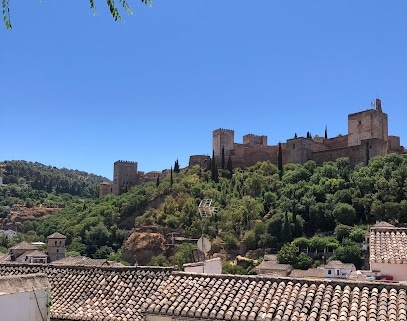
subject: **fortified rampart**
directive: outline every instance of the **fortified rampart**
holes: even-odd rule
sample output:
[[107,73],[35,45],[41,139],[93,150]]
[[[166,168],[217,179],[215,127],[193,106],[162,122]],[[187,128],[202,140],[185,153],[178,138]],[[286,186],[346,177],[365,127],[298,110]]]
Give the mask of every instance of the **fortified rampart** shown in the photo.
[[[383,113],[380,100],[376,99],[375,108],[348,115],[348,133],[334,138],[318,137],[298,137],[292,138],[281,144],[283,163],[298,163],[303,164],[309,160],[314,160],[318,165],[328,161],[333,161],[341,157],[349,157],[352,167],[359,163],[367,164],[369,160],[373,157],[390,153],[404,153],[404,149],[400,144],[400,136],[388,136],[388,115]],[[246,167],[251,166],[261,161],[267,161],[277,164],[278,160],[278,145],[267,146],[267,136],[259,136],[252,134],[244,135],[242,144],[234,142],[234,130],[222,129],[213,130],[213,141],[212,145],[216,163],[220,166],[222,153],[225,157],[225,162],[230,157],[232,161],[233,167]],[[198,160],[200,155],[194,155],[190,160],[190,165],[201,164]]]
[[211,157],[207,155],[191,155],[189,159],[189,167],[194,167],[192,166],[198,165],[203,169],[209,169],[210,165]]
[[99,197],[109,194],[118,195],[136,185],[140,185],[141,184],[152,181],[156,182],[156,181],[165,177],[167,171],[153,171],[145,173],[141,171],[138,171],[138,162],[118,160],[114,164],[113,183],[104,182],[99,185]]
[[[375,109],[370,109],[348,115],[348,133],[334,138],[320,137],[297,137],[291,138],[281,143],[281,148],[283,164],[292,163],[303,164],[309,160],[313,160],[318,164],[322,164],[327,161],[333,161],[341,157],[349,157],[351,166],[361,163],[366,164],[373,157],[390,153],[404,154],[404,147],[400,145],[400,137],[388,135],[388,115],[382,111],[381,101],[376,98]],[[216,164],[220,167],[224,155],[226,164],[230,156],[233,167],[246,167],[254,165],[258,162],[269,161],[278,164],[279,145],[267,145],[267,136],[261,135],[248,134],[243,136],[243,143],[235,143],[234,130],[220,128],[213,131],[212,140],[212,146]],[[114,176],[113,183],[100,183],[100,196],[111,194],[117,195],[133,186],[150,181],[156,181],[164,177],[168,171],[155,171],[147,173],[139,172],[137,168],[137,162],[123,161],[116,161],[114,165]],[[211,162],[211,157],[207,155],[191,155],[189,161],[189,167],[197,165],[204,169],[208,169]]]

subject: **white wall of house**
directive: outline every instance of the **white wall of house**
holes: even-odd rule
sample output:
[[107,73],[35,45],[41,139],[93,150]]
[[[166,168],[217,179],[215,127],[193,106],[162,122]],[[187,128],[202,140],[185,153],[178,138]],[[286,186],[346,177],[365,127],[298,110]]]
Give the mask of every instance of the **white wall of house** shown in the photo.
[[407,281],[407,264],[393,263],[384,263],[370,262],[370,269],[373,271],[380,271],[380,275],[382,276],[384,275],[393,276],[394,280],[397,281]]
[[348,278],[352,270],[348,269],[336,268],[325,268],[324,274],[325,276],[325,278]]
[[194,263],[184,264],[184,270],[185,272],[196,273],[217,274],[221,274],[222,272],[222,263],[221,258],[214,258],[216,259],[207,260],[203,263],[204,262],[198,262]]
[[25,321],[45,321],[50,319],[48,305],[50,298],[50,287],[46,274],[30,274],[28,275],[17,275],[0,277],[0,320]]

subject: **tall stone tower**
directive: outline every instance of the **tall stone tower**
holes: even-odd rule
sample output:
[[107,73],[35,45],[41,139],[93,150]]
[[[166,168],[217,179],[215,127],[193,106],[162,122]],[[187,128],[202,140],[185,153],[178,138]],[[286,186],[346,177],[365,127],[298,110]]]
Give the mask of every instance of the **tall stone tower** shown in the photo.
[[380,99],[376,99],[376,109],[372,109],[348,115],[348,146],[356,146],[361,145],[362,141],[372,139],[378,139],[387,142],[388,140],[388,115],[382,112],[381,103]]
[[124,190],[138,184],[138,178],[137,162],[125,161],[116,161],[114,164],[113,184],[116,185],[119,190]]
[[61,259],[65,258],[65,243],[66,237],[60,233],[56,232],[49,236],[48,236],[47,240],[48,242],[47,246],[48,250],[48,254],[51,262]]
[[221,157],[222,155],[222,148],[224,148],[225,157],[231,156],[230,155],[230,151],[233,150],[234,146],[234,130],[222,129],[218,129],[214,131],[213,132],[213,139],[212,146],[214,153],[215,157]]

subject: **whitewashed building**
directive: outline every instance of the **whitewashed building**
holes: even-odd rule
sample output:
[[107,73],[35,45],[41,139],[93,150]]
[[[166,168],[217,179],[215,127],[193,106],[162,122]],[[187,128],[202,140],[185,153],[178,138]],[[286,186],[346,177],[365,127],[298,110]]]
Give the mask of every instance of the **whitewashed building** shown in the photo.
[[4,276],[0,276],[0,320],[25,321],[45,321],[50,320],[49,306],[50,300],[50,286],[48,281],[47,274],[37,274],[16,275]]
[[344,263],[338,260],[332,260],[325,265],[324,270],[324,274],[325,278],[340,278],[344,279],[348,278],[351,273],[351,272],[356,271],[356,268],[354,264],[348,263]]

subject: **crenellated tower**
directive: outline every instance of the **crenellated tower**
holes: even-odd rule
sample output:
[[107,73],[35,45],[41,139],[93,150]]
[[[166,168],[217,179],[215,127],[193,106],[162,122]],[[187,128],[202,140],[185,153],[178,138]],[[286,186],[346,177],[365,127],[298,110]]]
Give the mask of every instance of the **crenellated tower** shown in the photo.
[[138,172],[137,166],[137,162],[119,160],[114,163],[114,169],[113,184],[116,185],[119,190],[118,192],[134,186],[138,184],[139,177]]
[[267,146],[267,136],[261,135],[262,136],[252,134],[248,134],[243,136],[243,144],[246,145],[256,145]]
[[224,153],[226,158],[230,155],[230,151],[234,149],[234,130],[222,129],[223,128],[213,131],[213,139],[212,146],[214,153],[215,157],[221,157],[222,155],[222,148],[224,148]]
[[371,109],[356,113],[348,115],[348,146],[356,146],[361,145],[362,141],[372,139],[378,139],[387,142],[388,140],[388,115],[382,111],[380,99],[376,99],[375,105],[377,109]]

